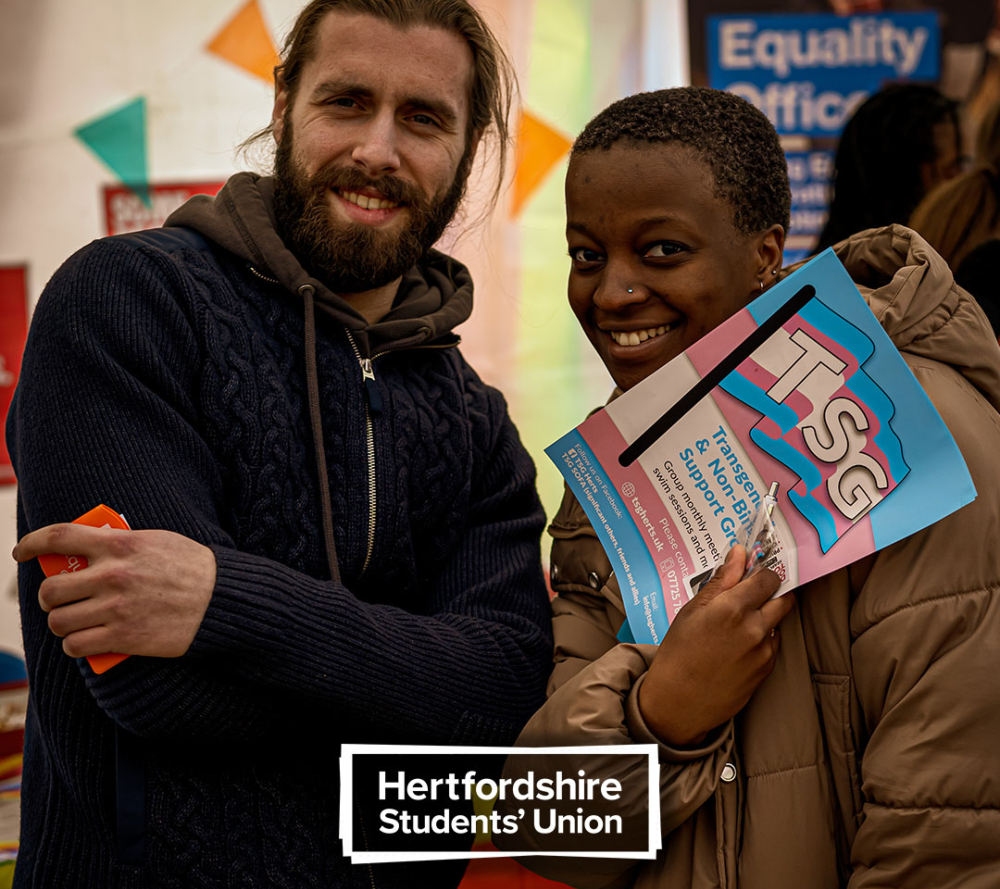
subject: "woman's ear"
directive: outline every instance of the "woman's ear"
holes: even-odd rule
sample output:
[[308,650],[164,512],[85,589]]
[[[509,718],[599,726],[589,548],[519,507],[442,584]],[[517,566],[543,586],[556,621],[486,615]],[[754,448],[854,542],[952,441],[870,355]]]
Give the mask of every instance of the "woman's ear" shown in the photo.
[[782,266],[785,237],[784,228],[778,224],[774,224],[764,232],[758,235],[758,276],[767,286],[771,285]]

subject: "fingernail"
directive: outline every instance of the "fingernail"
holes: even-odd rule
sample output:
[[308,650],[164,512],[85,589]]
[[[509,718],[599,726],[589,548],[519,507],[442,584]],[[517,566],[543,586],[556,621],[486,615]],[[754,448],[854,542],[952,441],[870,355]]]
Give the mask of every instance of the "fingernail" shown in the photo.
[[12,551],[11,555],[12,559],[17,560],[17,549],[18,549],[17,545],[15,545]]

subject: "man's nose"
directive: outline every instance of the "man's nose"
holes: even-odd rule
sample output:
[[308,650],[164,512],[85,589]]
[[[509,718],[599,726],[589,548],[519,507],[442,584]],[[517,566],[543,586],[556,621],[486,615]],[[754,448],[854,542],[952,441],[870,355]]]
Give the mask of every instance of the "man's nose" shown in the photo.
[[378,175],[395,171],[400,165],[395,116],[388,112],[373,115],[362,129],[357,142],[352,151],[352,160],[373,177]]

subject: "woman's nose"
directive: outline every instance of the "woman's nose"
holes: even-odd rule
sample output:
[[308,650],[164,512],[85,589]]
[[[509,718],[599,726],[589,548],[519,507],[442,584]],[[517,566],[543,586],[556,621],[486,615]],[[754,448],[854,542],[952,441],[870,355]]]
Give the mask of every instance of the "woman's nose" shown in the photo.
[[602,277],[594,296],[594,304],[607,311],[619,311],[631,305],[638,304],[644,301],[648,295],[646,288],[637,280],[625,272],[608,272]]

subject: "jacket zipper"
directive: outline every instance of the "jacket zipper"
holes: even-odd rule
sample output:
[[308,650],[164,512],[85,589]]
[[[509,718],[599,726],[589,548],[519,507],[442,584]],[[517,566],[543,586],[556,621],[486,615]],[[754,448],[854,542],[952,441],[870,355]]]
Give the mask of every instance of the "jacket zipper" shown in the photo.
[[[363,841],[366,853],[370,851],[364,819],[359,805],[355,802],[354,804],[358,812],[359,821],[361,828]],[[372,889],[376,889],[373,869],[371,863],[367,863],[367,867],[370,879]]]
[[373,360],[385,353],[377,353],[370,358],[362,358],[355,340],[350,330],[345,328],[349,342],[361,369],[362,375],[362,384],[365,390],[365,414],[369,501],[369,517],[366,554],[359,578],[364,576],[370,564],[373,552],[376,528],[377,493],[376,488],[376,464],[372,414],[381,412],[381,396],[378,390],[373,368]]
[[[358,362],[362,373],[362,384],[365,390],[366,412],[366,444],[369,487],[369,517],[366,554],[359,577],[363,577],[369,567],[373,553],[376,528],[376,510],[377,506],[375,449],[372,414],[381,412],[382,402],[374,374],[373,361],[390,350],[384,350],[373,355],[369,358],[362,358],[360,351],[350,330],[345,328],[348,340]],[[250,264],[249,269],[257,278],[276,285],[280,285],[279,281],[260,272]],[[453,348],[458,342],[441,345],[416,346],[416,348]]]
[[258,278],[272,284],[278,285],[281,283],[274,278],[265,275],[258,271],[253,265],[247,267],[249,267],[250,272]]
[[[360,351],[350,330],[345,328],[348,340],[359,364],[362,375],[362,384],[365,390],[366,414],[366,438],[369,491],[369,517],[367,547],[365,558],[359,577],[363,577],[369,567],[373,553],[376,529],[376,512],[377,504],[376,481],[376,461],[372,414],[379,414],[382,409],[382,398],[375,379],[373,361],[392,350],[388,349],[377,352],[369,358],[362,358]],[[456,343],[441,344],[414,345],[412,349],[443,349],[455,347]]]

